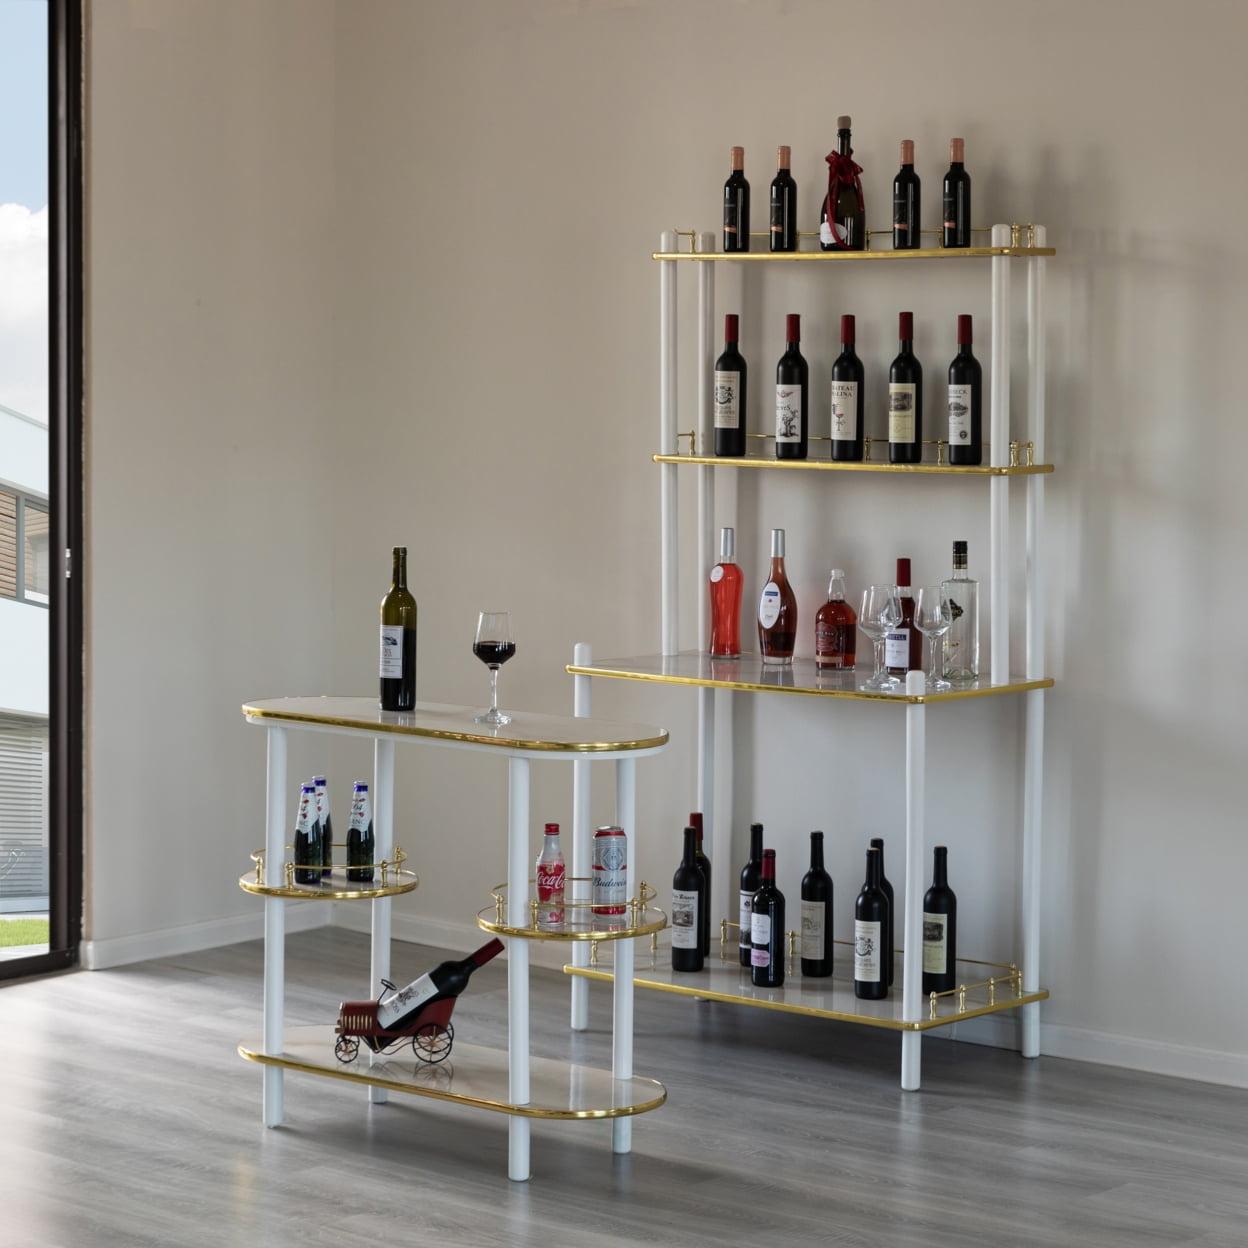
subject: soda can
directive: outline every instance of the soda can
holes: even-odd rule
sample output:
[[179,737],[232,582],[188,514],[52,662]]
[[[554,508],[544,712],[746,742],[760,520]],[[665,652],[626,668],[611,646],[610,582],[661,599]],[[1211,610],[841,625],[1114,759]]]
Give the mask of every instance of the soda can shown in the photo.
[[610,825],[599,828],[595,831],[592,873],[592,909],[595,914],[613,915],[625,913],[627,897],[627,837],[622,827]]

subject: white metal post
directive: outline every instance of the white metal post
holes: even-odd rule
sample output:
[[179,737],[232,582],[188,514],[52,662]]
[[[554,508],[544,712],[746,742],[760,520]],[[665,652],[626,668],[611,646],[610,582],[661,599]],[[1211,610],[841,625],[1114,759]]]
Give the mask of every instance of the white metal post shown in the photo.
[[[394,739],[380,736],[374,739],[374,773],[373,796],[375,862],[389,860],[394,844]],[[392,898],[375,898],[371,904],[371,966],[370,970],[371,992],[374,996],[382,992],[382,980],[390,978],[391,922]],[[385,1088],[369,1086],[368,1092],[370,1104],[385,1104],[389,1098]],[[370,1066],[384,1060],[380,1055],[369,1053]]]
[[[699,262],[698,319],[698,424],[699,453],[706,455],[713,452],[713,371],[715,355],[714,302],[714,261]],[[698,631],[696,644],[703,653],[710,648],[710,622],[708,577],[716,558],[714,534],[715,469],[708,464],[698,468],[698,498],[699,514],[696,587]],[[714,774],[715,702],[713,689],[701,688],[698,697],[698,733],[699,745],[696,808],[703,813],[705,833],[714,845]],[[715,235],[701,232],[697,237],[698,251],[710,253],[715,250]]]
[[[267,1055],[281,1055],[284,1044],[284,900],[279,897],[265,897],[264,910],[265,925],[263,1049]],[[283,883],[285,859],[287,769],[287,730],[283,727],[269,727],[267,731],[267,764],[265,878],[268,883]],[[265,1064],[263,1071],[263,1122],[266,1127],[278,1127],[283,1120],[283,1069]]]
[[[591,841],[590,831],[592,762],[579,757],[573,762],[572,885],[571,896],[574,903],[590,901]],[[580,976],[571,976],[570,1026],[574,1030],[586,1030],[588,1025],[588,981]],[[573,678],[573,716],[588,718],[591,714],[591,677],[576,674]],[[589,942],[575,940],[572,944],[573,966],[587,967],[589,963]],[[577,643],[574,647],[574,665],[583,667],[592,664],[592,650],[588,643]]]
[[[1010,431],[1010,257],[994,256],[991,260],[992,320],[990,394],[990,464],[996,467],[1008,466]],[[993,476],[990,483],[990,619],[991,679],[994,684],[1008,682],[1010,671],[1009,638],[1009,573],[1008,561],[1009,477]],[[1011,245],[1011,230],[1009,225],[993,225],[991,239],[994,247]]]
[[[616,1079],[630,1079],[633,1073],[633,1057],[634,939],[615,941],[613,995],[613,1074]],[[639,892],[640,877],[637,873],[636,854],[637,845],[635,787],[636,761],[630,757],[616,760],[616,822],[627,834],[628,855],[634,860],[629,865],[630,893]],[[631,1117],[612,1119],[612,1151],[618,1154],[631,1152]]]
[[[1024,797],[1022,867],[1022,983],[1025,992],[1035,991],[1039,986],[1040,935],[1040,892],[1045,691],[1035,689],[1025,695]],[[1045,475],[1039,474],[1028,477],[1026,524],[1026,676],[1032,680],[1045,676],[1043,541]],[[1036,462],[1045,463],[1046,343],[1045,310],[1045,260],[1031,257],[1028,266],[1029,433]],[[1021,1055],[1036,1058],[1040,1052],[1039,1002],[1022,1007]],[[1045,247],[1046,232],[1043,226],[1035,226],[1034,246]]]
[[[673,454],[678,452],[677,423],[677,261],[662,261],[660,267],[660,453]],[[674,656],[678,650],[678,582],[679,578],[677,465],[665,464],[660,467],[661,495],[660,503],[661,535],[661,653]],[[671,231],[661,234],[661,251],[673,254],[677,248],[677,235]]]
[[[526,1104],[530,1099],[529,1006],[529,950],[525,939],[508,940],[509,1098],[513,1104]],[[527,758],[509,758],[508,887],[508,924],[519,928],[527,925],[527,913],[529,848],[528,844],[530,767]],[[527,1181],[530,1176],[530,1122],[526,1117],[510,1116],[508,1177],[514,1181]]]
[[[906,710],[906,862],[903,949],[903,1021],[917,1022],[921,1016],[922,952],[922,905],[924,870],[925,733],[925,703],[909,703]],[[901,1084],[904,1091],[919,1090],[920,1083],[921,1031],[904,1031],[902,1041],[902,1061]],[[926,687],[922,671],[910,671],[906,681],[906,693],[911,696],[922,696]]]

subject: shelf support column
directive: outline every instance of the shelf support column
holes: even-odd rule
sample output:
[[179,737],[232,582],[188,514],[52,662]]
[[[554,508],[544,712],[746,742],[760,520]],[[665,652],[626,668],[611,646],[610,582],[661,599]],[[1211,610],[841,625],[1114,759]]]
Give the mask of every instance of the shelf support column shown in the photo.
[[[375,861],[389,861],[394,845],[394,742],[391,737],[374,738],[374,785],[373,790]],[[391,914],[392,898],[374,898],[371,904],[371,996],[382,992],[382,979],[390,979]],[[388,1100],[388,1090],[378,1087],[369,1087],[370,1104],[385,1104]],[[369,1053],[370,1066],[384,1060],[381,1055]]]
[[[613,1076],[617,1079],[631,1079],[633,1072],[634,938],[615,941],[613,992]],[[626,832],[629,855],[635,854],[637,842],[635,789],[636,759],[622,758],[616,761],[616,822]],[[622,1154],[631,1152],[631,1116],[612,1119],[612,1148],[614,1153]],[[630,866],[630,877],[639,893],[640,879],[635,862]]]
[[[703,455],[710,455],[714,450],[713,396],[713,374],[715,355],[714,306],[714,262],[699,262],[698,319],[698,452]],[[709,595],[706,591],[707,580],[716,558],[714,534],[715,470],[709,464],[698,467],[698,501],[699,513],[696,590],[699,649],[706,651],[710,645]],[[706,834],[713,847],[714,817],[715,690],[702,687],[698,697],[698,733],[699,745],[696,808],[703,813]],[[715,235],[700,232],[697,236],[698,252],[715,251]]]
[[[925,734],[925,703],[908,703],[906,710],[906,832],[903,954],[903,1021],[916,1023],[921,1017],[922,947],[922,905],[924,870]],[[902,1060],[901,1083],[903,1090],[918,1091],[920,1084],[921,1031],[904,1031],[902,1038]],[[922,671],[912,671],[907,675],[906,692],[909,696],[924,696],[925,678]]]
[[[661,654],[674,655],[678,650],[678,580],[679,562],[678,539],[678,497],[677,464],[664,464],[660,466],[661,576]],[[661,261],[660,269],[660,453],[677,455],[679,449],[677,436],[677,359],[676,342],[677,310],[677,261]],[[660,245],[662,251],[673,254],[677,248],[677,235],[671,231],[662,233]]]
[[[1022,985],[1026,993],[1039,988],[1040,930],[1040,893],[1045,692],[1035,689],[1025,694],[1024,790],[1022,868]],[[1036,474],[1028,479],[1025,546],[1026,584],[1026,674],[1031,680],[1044,676],[1046,663],[1043,609],[1045,592],[1042,551],[1045,491],[1045,476]],[[1029,430],[1037,462],[1045,462],[1046,343],[1045,314],[1045,261],[1040,258],[1028,259],[1027,307],[1029,372]],[[1040,1055],[1039,1002],[1022,1008],[1021,1054],[1029,1059]],[[1035,246],[1045,247],[1045,227],[1035,226]]]
[[[994,256],[991,260],[992,320],[990,392],[990,464],[996,468],[1009,465],[1010,416],[1010,257]],[[990,571],[989,581],[990,617],[991,680],[993,684],[1007,683],[1010,674],[1009,631],[1009,477],[993,476],[990,482]],[[1009,225],[993,225],[991,239],[994,247],[1011,245],[1011,231]]]
[[[266,1055],[281,1055],[284,1044],[284,899],[269,895],[264,902],[264,920],[265,926],[263,1048]],[[283,727],[268,727],[267,732],[267,765],[265,881],[280,883],[284,878],[287,775],[287,730]],[[265,1064],[263,1071],[263,1122],[266,1127],[278,1127],[283,1119],[283,1069]]]
[[[586,902],[590,900],[588,879],[591,869],[591,839],[590,835],[592,762],[578,757],[573,763],[572,852],[572,902]],[[580,976],[571,976],[570,1026],[572,1030],[582,1031],[588,1028],[588,981]],[[589,717],[591,713],[591,677],[576,674],[573,678],[573,717]],[[589,942],[575,940],[572,944],[572,960],[575,967],[589,966]],[[574,645],[574,665],[584,667],[592,664],[592,648],[587,642]]]
[[[509,939],[507,943],[508,965],[508,997],[509,1099],[514,1104],[527,1104],[530,1099],[529,1006],[529,949],[524,939]],[[508,924],[517,927],[527,926],[530,763],[526,758],[511,757],[509,761],[508,888]],[[520,1183],[530,1178],[530,1123],[527,1118],[513,1115],[509,1119],[509,1178]]]

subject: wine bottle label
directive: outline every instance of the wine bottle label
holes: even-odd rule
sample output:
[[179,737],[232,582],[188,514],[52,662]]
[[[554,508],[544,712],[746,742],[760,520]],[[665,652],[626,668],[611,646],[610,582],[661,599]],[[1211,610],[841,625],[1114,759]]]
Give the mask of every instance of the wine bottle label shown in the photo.
[[382,624],[380,631],[380,677],[384,679],[402,679],[403,630],[402,626],[389,626]]
[[801,958],[821,961],[825,955],[825,938],[824,921],[826,902],[802,900],[801,905]]
[[749,948],[751,943],[752,919],[752,892],[741,890],[739,894],[739,947]]
[[969,444],[972,434],[971,419],[972,391],[973,387],[969,384],[950,384],[948,388],[948,440],[951,445]]
[[717,564],[712,569],[709,575],[709,579],[712,584],[715,584],[722,580],[724,575],[723,565]]
[[713,395],[714,407],[714,428],[719,429],[735,430],[739,428],[739,396],[740,372],[715,370]]
[[855,441],[858,433],[858,381],[839,381],[834,378],[831,382],[831,435],[833,441]]
[[672,894],[671,923],[673,948],[686,949],[697,949],[699,942],[698,902],[699,898],[697,891],[674,890]]
[[[750,928],[752,948],[751,953],[751,966],[768,967],[770,962],[771,920],[769,914],[752,914]],[[763,948],[756,948],[761,944]]]
[[923,912],[923,972],[931,974],[945,974],[947,969],[947,915]]
[[854,956],[854,979],[859,982],[870,983],[879,983],[881,979],[881,924],[877,921],[864,921],[855,919],[854,932],[855,951]]
[[916,386],[914,383],[889,383],[889,443],[912,443],[915,439]]
[[889,668],[909,669],[910,628],[899,628],[887,632],[885,638],[885,666]]
[[438,991],[429,974],[425,974],[379,1004],[377,1014],[378,1025],[387,1029],[394,1023],[436,995]]
[[784,384],[776,384],[776,414],[775,437],[776,443],[800,443],[801,437],[802,385]]
[[760,598],[758,616],[760,624],[765,628],[771,628],[777,621],[780,613],[782,600],[780,589],[775,582],[770,581],[765,585]]

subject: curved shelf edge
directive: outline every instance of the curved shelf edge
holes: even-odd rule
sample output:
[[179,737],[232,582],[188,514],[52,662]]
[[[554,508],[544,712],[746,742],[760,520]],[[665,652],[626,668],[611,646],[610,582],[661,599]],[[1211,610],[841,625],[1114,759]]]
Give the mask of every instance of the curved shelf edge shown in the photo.
[[1002,477],[1051,474],[1055,471],[1052,464],[1033,464],[1006,466],[979,465],[965,466],[930,463],[912,464],[894,464],[867,461],[843,462],[821,459],[779,460],[748,456],[718,456],[656,453],[652,455],[653,463],[746,469],[792,471],[821,471],[882,474]]
[[651,259],[658,261],[702,261],[758,263],[798,263],[805,262],[828,263],[849,263],[867,261],[959,260],[996,257],[1039,258],[1056,256],[1056,249],[1052,247],[1000,246],[972,246],[968,247],[945,247],[896,250],[891,249],[850,251],[736,252],[651,252]]
[[413,873],[401,872],[402,878],[394,883],[383,886],[335,887],[332,881],[330,885],[312,885],[272,886],[256,883],[253,872],[239,878],[239,886],[244,892],[267,897],[280,897],[285,899],[335,901],[368,900],[399,895],[413,891],[419,886],[419,877]]
[[631,926],[616,928],[606,926],[600,929],[582,929],[562,930],[528,926],[521,927],[499,922],[492,916],[496,913],[494,907],[487,907],[478,913],[476,921],[479,928],[494,935],[524,940],[573,942],[582,941],[613,941],[654,935],[668,927],[668,919],[663,911],[648,907],[639,917],[644,921]]

